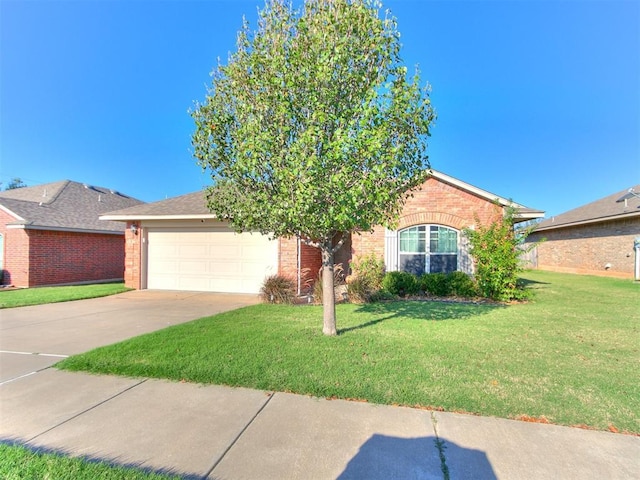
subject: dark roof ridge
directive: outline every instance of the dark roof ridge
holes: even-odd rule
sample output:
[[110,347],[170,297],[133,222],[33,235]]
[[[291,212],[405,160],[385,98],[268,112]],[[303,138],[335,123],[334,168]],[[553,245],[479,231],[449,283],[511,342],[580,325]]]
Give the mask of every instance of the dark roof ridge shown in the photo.
[[[65,180],[61,180],[61,182],[65,182],[64,183],[61,188],[59,188],[49,200],[45,202],[39,202],[42,204],[50,204],[54,202],[69,185],[72,181],[67,179]],[[45,187],[45,194],[46,192],[46,186],[49,184],[44,184],[46,185],[41,185],[41,187]],[[44,198],[47,195],[43,195]]]

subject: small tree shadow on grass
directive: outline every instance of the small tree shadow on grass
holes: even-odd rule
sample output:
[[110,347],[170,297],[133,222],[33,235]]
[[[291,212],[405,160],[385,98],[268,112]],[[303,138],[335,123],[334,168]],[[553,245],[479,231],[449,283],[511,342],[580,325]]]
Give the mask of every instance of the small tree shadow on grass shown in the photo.
[[521,277],[519,278],[518,279],[518,285],[522,286],[524,288],[529,288],[533,286],[542,285],[548,285],[551,283],[547,282],[538,281],[526,278]]
[[380,303],[364,304],[357,309],[355,313],[364,313],[382,316],[362,324],[340,329],[339,334],[372,326],[387,320],[399,318],[430,321],[459,320],[484,315],[494,310],[506,308],[503,304],[480,304],[434,301],[409,300]]

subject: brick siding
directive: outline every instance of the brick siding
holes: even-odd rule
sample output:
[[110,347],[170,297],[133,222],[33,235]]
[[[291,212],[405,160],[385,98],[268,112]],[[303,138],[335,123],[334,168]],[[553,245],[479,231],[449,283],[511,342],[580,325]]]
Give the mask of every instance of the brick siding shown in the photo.
[[298,242],[296,237],[291,238],[283,238],[279,239],[279,274],[285,276],[292,278],[298,282],[298,261],[300,260],[300,271],[301,269],[300,288],[302,294],[311,287],[317,278],[322,264],[321,259],[320,251],[316,248],[301,242],[300,245],[300,258],[298,260]]
[[[397,229],[401,229],[420,224],[434,224],[451,227],[458,230],[474,226],[476,215],[482,224],[487,224],[500,217],[502,211],[500,207],[485,199],[445,183],[433,177],[427,180],[422,186],[413,192],[413,196],[408,198],[398,222]],[[352,256],[361,256],[373,253],[383,259],[384,255],[385,227],[376,227],[373,232],[365,232],[354,235],[352,241]]]
[[4,283],[22,287],[27,287],[119,279],[124,277],[124,244],[122,235],[5,228],[7,222],[16,221],[4,212],[0,212],[1,232],[4,237]]
[[[421,188],[415,190],[407,201],[399,221],[399,228],[420,224],[437,224],[454,228],[459,230],[474,225],[476,215],[482,223],[487,223],[501,215],[502,209],[486,199],[447,184],[435,178],[429,178]],[[305,286],[317,279],[321,266],[320,250],[302,243],[299,251],[297,238],[279,238],[278,263],[278,273],[298,280],[298,263],[305,275],[301,280],[301,289],[304,293]],[[350,258],[357,255],[365,255],[372,252],[380,257],[384,257],[385,228],[378,226],[371,232],[354,233],[336,255],[336,263],[342,263],[346,275],[348,272]],[[142,288],[141,281],[141,248],[142,232],[134,236],[130,231],[128,222],[125,237],[126,258],[125,283],[130,288]]]
[[25,230],[21,229],[11,229],[6,227],[6,223],[15,222],[17,219],[0,209],[0,232],[3,236],[3,245],[4,249],[3,256],[3,284],[27,286],[29,277],[29,240]]
[[546,237],[546,240],[537,246],[537,268],[543,270],[626,278],[633,278],[635,256],[633,247],[635,238],[640,236],[640,218],[635,218],[569,227],[548,231],[535,232],[530,235],[528,241],[534,242]]
[[141,289],[141,267],[142,258],[141,256],[142,248],[143,231],[140,227],[135,235],[130,228],[133,222],[127,222],[125,231],[124,248],[125,252],[124,263],[124,277],[125,287],[136,289]]

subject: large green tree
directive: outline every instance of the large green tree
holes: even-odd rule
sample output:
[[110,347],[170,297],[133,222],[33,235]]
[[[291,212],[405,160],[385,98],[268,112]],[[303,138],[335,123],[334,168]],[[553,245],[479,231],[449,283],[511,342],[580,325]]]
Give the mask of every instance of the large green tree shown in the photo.
[[410,78],[400,56],[400,43],[396,20],[377,3],[370,0],[308,0],[299,8],[294,8],[288,0],[269,0],[260,12],[257,28],[252,31],[245,19],[237,38],[237,51],[214,70],[212,84],[203,103],[198,103],[192,113],[196,126],[192,139],[194,154],[201,166],[210,171],[214,185],[208,189],[208,206],[220,219],[228,219],[236,231],[257,231],[276,237],[297,237],[321,250],[324,312],[323,333],[336,335],[334,288],[334,256],[349,232],[370,231],[376,225],[390,225],[396,219],[411,189],[425,180],[429,166],[426,150],[426,140],[434,115],[429,98],[427,85],[421,86],[418,69]]

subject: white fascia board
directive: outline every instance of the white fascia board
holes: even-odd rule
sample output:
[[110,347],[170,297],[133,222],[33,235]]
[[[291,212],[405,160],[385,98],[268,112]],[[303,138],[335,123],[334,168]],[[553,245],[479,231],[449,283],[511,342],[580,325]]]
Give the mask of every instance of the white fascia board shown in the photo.
[[4,206],[0,204],[0,210],[1,210],[10,215],[14,217],[18,221],[25,222],[25,219],[21,217],[14,212]]
[[430,173],[434,178],[438,179],[486,199],[492,202],[497,200],[502,206],[511,206],[517,208],[524,208],[524,206],[474,186],[450,176],[435,170],[431,170]]
[[517,210],[514,216],[516,223],[519,223],[525,221],[537,219],[542,218],[544,218],[545,213],[543,212],[517,212]]
[[122,221],[131,221],[154,220],[189,220],[212,219],[217,219],[216,215],[212,214],[200,214],[178,215],[133,215],[129,214],[125,215],[110,215],[108,214],[99,216],[99,220]]
[[124,235],[124,231],[102,230],[84,229],[64,227],[40,226],[35,225],[17,224],[7,224],[5,228],[10,229],[38,230],[43,231],[59,231],[63,232],[84,233],[104,234],[115,235]]
[[541,232],[549,230],[553,230],[565,228],[574,227],[591,224],[602,223],[610,221],[615,221],[623,219],[635,218],[640,216],[640,211],[634,212],[602,217],[592,219],[575,221],[569,223],[553,224],[534,229],[534,232]]

